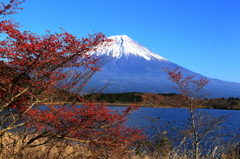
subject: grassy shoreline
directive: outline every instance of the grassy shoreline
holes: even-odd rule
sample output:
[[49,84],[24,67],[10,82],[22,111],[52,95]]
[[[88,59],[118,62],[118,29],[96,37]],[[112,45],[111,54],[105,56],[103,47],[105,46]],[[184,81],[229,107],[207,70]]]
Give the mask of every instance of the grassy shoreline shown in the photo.
[[[151,104],[140,104],[140,107],[144,107],[155,108],[180,108],[178,107],[172,107],[168,105],[166,106],[159,106]],[[109,106],[123,106],[123,107],[132,105],[132,103],[104,103],[104,105]],[[57,104],[61,105],[65,104],[69,104],[72,102],[46,102],[48,103],[44,103],[44,105],[59,105]],[[74,104],[79,105],[85,104],[82,102],[77,102]],[[100,103],[94,102],[93,104],[102,104]],[[180,107],[183,108],[185,107]]]
[[[186,107],[176,107],[168,105],[164,106],[166,105],[159,105],[161,106],[152,103],[148,104],[141,104],[140,102],[140,107],[156,108],[188,108]],[[123,107],[124,107],[132,105],[132,103],[104,103],[104,105],[109,106],[115,106],[120,107],[118,106]],[[48,103],[44,103],[44,105],[58,105],[69,104],[73,104],[70,102],[46,102]],[[203,107],[199,107],[199,109],[213,109],[228,110],[240,110],[240,109],[223,108],[217,108]],[[85,104],[82,102],[77,102],[74,104],[79,105]],[[94,102],[93,104],[100,105],[98,104],[103,104],[101,103]]]

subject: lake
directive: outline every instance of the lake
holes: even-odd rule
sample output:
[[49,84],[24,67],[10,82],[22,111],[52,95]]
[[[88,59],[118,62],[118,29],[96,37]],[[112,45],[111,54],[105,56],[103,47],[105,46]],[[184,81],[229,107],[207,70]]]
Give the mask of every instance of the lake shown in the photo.
[[[187,122],[189,122],[189,113],[188,109],[184,108],[155,108],[145,107],[141,107],[129,116],[129,120],[126,125],[131,127],[136,126],[140,128],[143,128],[146,133],[149,137],[153,136],[158,133],[158,129],[156,128],[156,122],[161,133],[165,132],[169,133],[169,136],[173,137],[177,136],[180,131],[186,128]],[[207,113],[207,117],[211,120],[215,117],[228,116],[224,120],[224,122],[220,124],[218,128],[214,128],[210,135],[214,136],[223,136],[222,138],[225,140],[229,140],[233,136],[239,135],[240,130],[240,110],[231,110],[209,109],[197,109],[197,111],[203,111]],[[114,107],[109,107],[112,109],[123,109],[125,108],[116,106]],[[155,122],[151,122],[150,118],[155,119]],[[204,118],[207,119],[205,114]]]

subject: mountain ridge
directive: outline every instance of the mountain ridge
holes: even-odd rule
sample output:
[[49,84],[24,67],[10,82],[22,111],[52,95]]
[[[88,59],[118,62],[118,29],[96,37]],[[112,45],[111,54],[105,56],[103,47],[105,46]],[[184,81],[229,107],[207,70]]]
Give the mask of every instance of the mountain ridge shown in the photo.
[[[103,92],[108,93],[138,92],[159,93],[167,92],[172,93],[179,93],[174,90],[170,87],[175,84],[169,80],[167,73],[163,72],[163,68],[176,69],[174,68],[180,67],[184,77],[193,76],[197,79],[204,77],[206,77],[198,73],[193,72],[170,61],[151,51],[132,39],[125,35],[122,36],[118,35],[109,37],[110,39],[114,39],[113,44],[105,49],[92,53],[90,55],[105,56],[109,56],[113,58],[112,60],[107,63],[101,68],[102,72],[97,72],[89,81],[88,88],[100,86],[101,87],[107,83],[107,81],[111,80],[111,85]],[[210,80],[209,84],[205,87],[208,91],[213,93],[209,97],[240,97],[240,83],[224,81],[217,79],[213,79],[209,78]]]
[[167,60],[159,55],[153,52],[136,41],[135,41],[127,36],[128,35],[118,35],[114,36],[111,36],[107,38],[110,39],[114,40],[112,45],[105,47],[107,48],[103,50],[105,51],[98,51],[91,54],[94,54],[100,56],[100,55],[105,54],[109,56],[111,56],[115,58],[120,58],[124,55],[127,56],[131,54],[143,57],[147,60],[155,59],[164,60],[168,61]]

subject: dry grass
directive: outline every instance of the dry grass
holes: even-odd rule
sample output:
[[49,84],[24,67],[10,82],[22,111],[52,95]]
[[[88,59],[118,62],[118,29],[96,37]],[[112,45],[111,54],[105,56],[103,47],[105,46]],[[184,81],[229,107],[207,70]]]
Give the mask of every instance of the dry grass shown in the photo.
[[[126,157],[122,157],[114,154],[115,157],[111,157],[114,152],[111,148],[107,147],[105,149],[101,149],[101,152],[94,156],[88,148],[88,145],[65,141],[63,140],[51,140],[47,143],[43,145],[40,145],[49,139],[45,138],[42,138],[33,142],[30,146],[26,147],[22,150],[22,149],[27,143],[29,141],[35,136],[33,135],[23,136],[8,134],[1,138],[1,144],[7,145],[0,150],[2,150],[0,158],[3,159],[8,159],[12,158],[17,159],[73,159],[120,159],[118,158],[125,159],[123,158],[130,159],[191,159],[193,151],[189,150],[181,150],[177,148],[172,149],[169,147],[165,147],[163,146],[161,150],[157,149],[153,149],[150,151],[146,146],[143,151],[140,155],[136,155],[136,151],[133,150],[131,154],[127,153]],[[215,147],[216,150],[210,153],[200,157],[199,159],[213,159],[217,158],[226,159],[236,159],[240,158],[239,151],[233,151],[234,149],[236,150],[236,145],[231,145],[224,147]],[[221,156],[214,154],[217,150],[223,152]],[[232,153],[225,155],[227,151]]]
[[84,145],[74,144],[73,142],[59,141],[54,140],[42,145],[41,144],[45,142],[47,139],[42,138],[38,140],[35,141],[30,145],[24,148],[27,144],[33,137],[31,136],[26,137],[21,137],[13,135],[9,135],[3,137],[1,142],[5,144],[6,146],[1,150],[3,150],[1,154],[1,159],[10,159],[8,158],[20,159],[24,158],[25,159],[71,159],[75,158],[84,159],[91,158],[91,154]]

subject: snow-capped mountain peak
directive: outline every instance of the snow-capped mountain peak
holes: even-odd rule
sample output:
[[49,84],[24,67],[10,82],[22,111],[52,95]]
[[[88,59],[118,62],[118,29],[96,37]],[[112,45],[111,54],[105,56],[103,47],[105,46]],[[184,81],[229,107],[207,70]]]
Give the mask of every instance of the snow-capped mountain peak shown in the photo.
[[[176,93],[180,93],[170,87],[174,84],[172,81],[168,80],[168,75],[162,70],[163,66],[165,68],[174,69],[180,66],[172,62],[167,60],[160,56],[154,53],[137,42],[125,35],[110,36],[109,38],[114,40],[113,44],[104,48],[100,49],[96,52],[91,53],[100,56],[112,56],[116,58],[110,59],[106,64],[101,67],[102,72],[98,72],[90,79],[88,84],[88,88],[97,87],[103,88],[107,85],[110,79],[111,81],[110,85],[107,88],[105,92],[109,93],[132,92],[144,92],[159,93],[163,92]],[[208,92],[211,92],[211,97],[239,97],[240,93],[240,83],[227,82],[215,79],[210,79],[209,84],[205,87]],[[187,69],[182,67],[181,70],[184,77],[192,76],[193,75],[195,79],[199,79],[205,76],[194,72]]]
[[114,41],[112,45],[108,46],[103,50],[93,53],[99,56],[100,55],[106,54],[107,56],[111,56],[115,58],[122,58],[120,57],[124,56],[128,57],[130,55],[140,56],[149,61],[152,60],[162,60],[167,61],[167,60],[155,53],[151,51],[137,42],[130,38],[126,35],[118,35],[114,36],[111,36],[107,38],[111,39],[115,40]]

